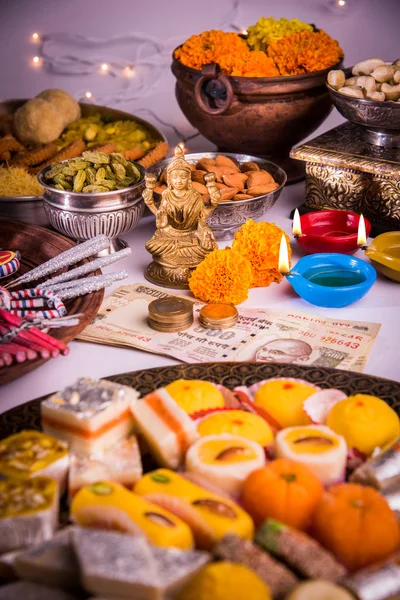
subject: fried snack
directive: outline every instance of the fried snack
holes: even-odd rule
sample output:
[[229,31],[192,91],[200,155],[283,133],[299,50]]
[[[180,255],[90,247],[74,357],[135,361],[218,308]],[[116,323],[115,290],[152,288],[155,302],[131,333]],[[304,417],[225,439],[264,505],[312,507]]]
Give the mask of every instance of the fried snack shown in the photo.
[[16,110],[14,118],[14,127],[16,136],[20,142],[27,145],[30,144],[36,145],[41,144],[46,144],[55,140],[60,136],[64,128],[64,121],[63,117],[53,104],[41,98],[33,98]]
[[45,167],[55,162],[59,162],[77,157],[84,151],[86,146],[84,140],[76,140],[69,145],[65,147],[50,159],[40,164],[37,168],[28,170],[32,174],[36,174]]
[[13,125],[14,119],[13,115],[0,115],[0,135],[6,136],[8,135],[12,135],[13,133]]
[[0,153],[2,153],[6,151],[13,152],[19,152],[24,150],[24,146],[14,137],[11,135],[7,135],[0,139]]
[[63,121],[63,129],[80,118],[81,114],[81,110],[79,104],[71,95],[64,91],[59,89],[49,89],[43,91],[35,97],[41,99],[42,99],[52,104],[61,116]]
[[30,150],[26,150],[17,154],[12,160],[11,164],[17,166],[26,166],[26,167],[39,164],[50,159],[56,155],[58,150],[57,145],[52,142],[44,146]]
[[0,160],[5,161],[9,161],[11,157],[11,152],[7,150],[1,153],[0,154]]
[[105,143],[101,143],[91,147],[92,150],[103,153],[107,155],[111,154],[116,152],[117,148],[116,144],[113,142],[107,142]]
[[136,146],[123,152],[122,153],[122,154],[126,159],[131,160],[138,160],[142,158],[145,154],[145,150],[143,150],[140,146]]
[[148,168],[154,164],[165,158],[168,152],[169,147],[167,142],[159,142],[154,149],[147,153],[147,155],[142,159],[138,161],[144,168]]
[[41,196],[43,189],[35,177],[28,173],[24,168],[18,167],[0,167],[0,197],[29,196]]

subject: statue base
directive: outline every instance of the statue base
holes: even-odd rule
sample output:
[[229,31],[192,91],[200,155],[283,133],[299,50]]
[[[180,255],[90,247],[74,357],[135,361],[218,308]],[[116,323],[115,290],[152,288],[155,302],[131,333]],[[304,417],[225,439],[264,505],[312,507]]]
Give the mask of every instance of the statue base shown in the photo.
[[169,267],[153,261],[148,266],[145,272],[145,278],[150,282],[158,286],[182,290],[189,289],[188,281],[189,277],[194,269],[186,267]]

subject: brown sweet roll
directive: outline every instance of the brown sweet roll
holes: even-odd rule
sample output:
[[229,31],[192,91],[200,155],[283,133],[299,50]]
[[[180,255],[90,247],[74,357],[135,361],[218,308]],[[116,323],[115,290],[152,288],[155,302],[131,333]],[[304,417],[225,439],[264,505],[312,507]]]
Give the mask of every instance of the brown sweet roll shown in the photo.
[[52,142],[41,147],[28,150],[18,153],[13,159],[11,164],[14,166],[28,167],[33,165],[37,165],[45,161],[50,159],[56,155],[58,150],[57,145]]
[[13,152],[20,152],[24,150],[25,148],[18,140],[11,135],[7,135],[0,139],[0,153],[2,153],[6,151]]
[[144,158],[138,161],[144,168],[149,168],[154,164],[165,158],[168,152],[169,148],[168,143],[164,142],[159,142],[154,149],[147,153]]
[[136,146],[132,148],[125,151],[121,153],[124,157],[125,159],[135,161],[140,159],[145,156],[145,152],[140,146]]
[[306,578],[315,579],[323,579],[334,582],[339,580],[346,575],[346,570],[343,565],[339,563],[331,553],[323,547],[315,540],[306,534],[268,518],[258,530],[255,537],[255,542],[265,550],[271,553],[293,570]]
[[213,552],[216,558],[227,561],[241,564],[256,572],[259,576],[268,586],[274,599],[280,599],[285,597],[298,583],[298,579],[295,574],[282,564],[277,561],[250,541],[233,534],[228,534],[214,547]]

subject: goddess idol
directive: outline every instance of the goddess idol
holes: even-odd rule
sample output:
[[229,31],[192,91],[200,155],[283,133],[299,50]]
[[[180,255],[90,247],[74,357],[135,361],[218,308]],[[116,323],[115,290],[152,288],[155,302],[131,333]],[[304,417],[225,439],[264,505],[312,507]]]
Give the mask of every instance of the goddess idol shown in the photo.
[[156,231],[152,238],[145,245],[148,252],[152,254],[153,260],[146,269],[145,278],[158,285],[178,289],[187,289],[190,274],[207,255],[217,247],[214,235],[207,223],[207,218],[214,211],[220,200],[220,192],[216,185],[214,173],[207,173],[204,177],[210,200],[209,204],[205,204],[200,193],[192,188],[190,164],[184,159],[183,149],[178,145],[175,150],[175,158],[166,169],[167,177],[167,189],[162,192],[161,199],[157,207],[153,195],[157,180],[155,174],[147,174],[145,188],[143,195],[144,201],[156,218]]

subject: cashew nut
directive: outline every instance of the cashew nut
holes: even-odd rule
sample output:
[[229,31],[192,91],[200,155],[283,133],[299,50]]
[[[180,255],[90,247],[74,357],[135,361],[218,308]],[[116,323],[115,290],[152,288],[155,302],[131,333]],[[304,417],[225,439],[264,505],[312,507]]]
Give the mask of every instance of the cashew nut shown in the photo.
[[372,71],[371,76],[378,82],[382,82],[380,83],[392,81],[391,80],[395,71],[393,67],[388,65],[381,65],[377,67],[376,67],[373,72]]
[[372,93],[372,92],[376,91],[376,83],[375,79],[371,76],[360,76],[356,78],[356,86],[358,86],[366,90],[367,94],[367,95]]
[[367,94],[366,98],[371,100],[380,101],[384,101],[386,98],[385,94],[383,92],[375,91],[369,95]]
[[356,76],[361,75],[370,75],[374,69],[380,65],[385,64],[385,61],[379,58],[372,58],[367,60],[362,61],[353,66],[352,70],[352,74]]
[[392,66],[396,68],[396,69],[400,68],[400,58],[392,62]]
[[357,77],[351,77],[345,81],[344,86],[352,86],[356,85]]
[[331,70],[328,74],[327,80],[329,85],[332,87],[337,90],[345,85],[345,75],[343,71],[341,70]]
[[396,84],[400,83],[400,70],[396,70],[393,76],[393,82]]
[[400,84],[393,86],[387,83],[383,83],[381,87],[381,92],[385,93],[385,96],[387,100],[394,101],[398,100],[400,97]]
[[361,88],[362,87],[354,86],[346,86],[348,87],[343,87],[338,90],[338,92],[344,95],[357,98],[364,98],[363,92]]

